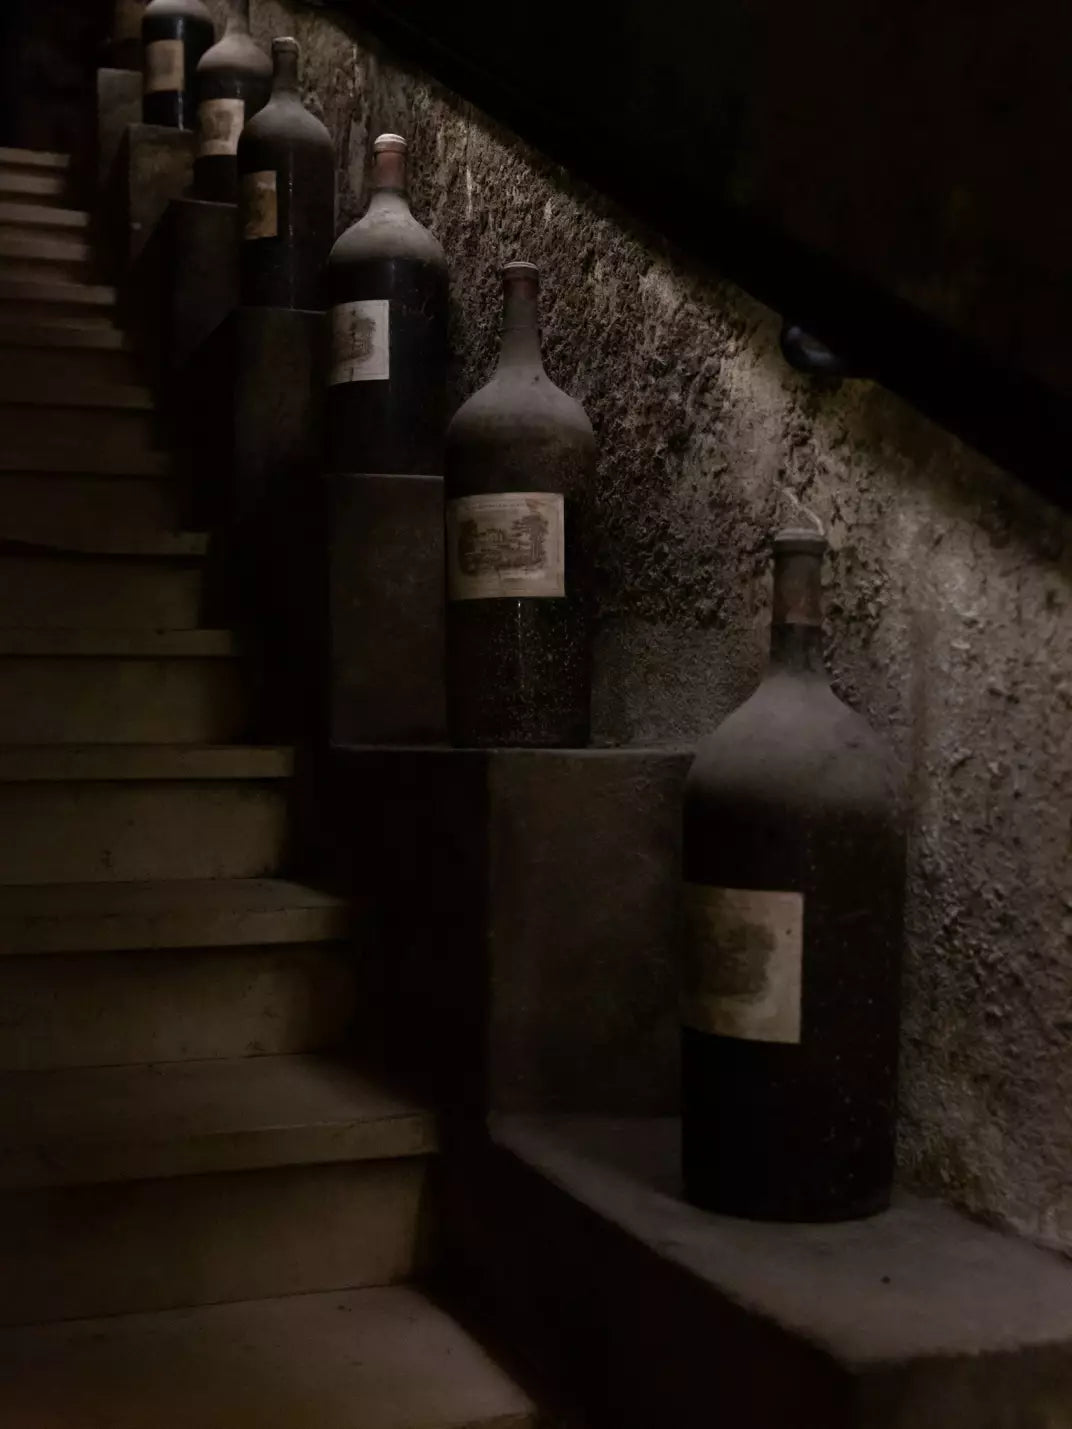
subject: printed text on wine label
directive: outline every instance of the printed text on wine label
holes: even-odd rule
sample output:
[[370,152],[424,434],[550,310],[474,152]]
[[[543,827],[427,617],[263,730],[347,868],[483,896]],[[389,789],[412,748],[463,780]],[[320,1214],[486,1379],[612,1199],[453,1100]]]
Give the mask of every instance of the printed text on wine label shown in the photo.
[[332,309],[332,364],[328,382],[332,385],[363,381],[390,380],[390,303],[385,299],[355,301],[336,305]]
[[242,202],[242,231],[244,240],[254,240],[275,237],[278,233],[277,183],[275,170],[252,172],[243,176],[241,188]]
[[185,57],[183,40],[178,39],[166,39],[149,42],[145,48],[145,73],[144,88],[146,93],[183,91],[185,84]]
[[198,108],[198,153],[200,157],[223,157],[236,155],[239,138],[245,121],[245,104],[241,98],[220,98],[203,101]]
[[447,502],[448,593],[451,600],[521,597],[564,597],[565,591],[564,504],[562,494],[543,492],[510,492],[463,497]]
[[684,890],[682,1021],[698,1031],[748,1040],[795,1044],[801,1041],[801,1020],[804,898],[800,892],[731,889],[686,882]]

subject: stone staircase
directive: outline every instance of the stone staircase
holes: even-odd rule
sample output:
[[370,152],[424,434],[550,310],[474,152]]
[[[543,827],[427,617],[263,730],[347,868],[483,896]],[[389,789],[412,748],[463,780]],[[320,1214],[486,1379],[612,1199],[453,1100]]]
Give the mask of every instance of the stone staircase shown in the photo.
[[437,1213],[429,1170],[438,1149],[435,1117],[364,1074],[341,1048],[359,1003],[360,919],[346,901],[287,880],[292,751],[242,742],[251,727],[239,656],[229,632],[201,627],[204,536],[181,529],[182,497],[158,438],[152,399],[114,318],[115,292],[93,284],[85,215],[65,206],[64,157],[0,150],[0,966],[0,1424],[6,1429],[246,1429],[460,1429],[535,1425],[534,1405],[479,1345],[410,1281],[434,1263]]

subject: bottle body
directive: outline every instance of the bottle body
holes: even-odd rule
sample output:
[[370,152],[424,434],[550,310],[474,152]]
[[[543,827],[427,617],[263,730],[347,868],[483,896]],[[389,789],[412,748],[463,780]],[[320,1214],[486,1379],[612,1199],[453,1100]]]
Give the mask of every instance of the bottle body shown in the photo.
[[139,70],[143,69],[143,55],[141,37],[141,30],[145,7],[145,0],[115,0],[111,41],[106,50],[109,65],[117,68]]
[[447,641],[448,720],[454,744],[478,746],[580,747],[588,742],[591,669],[589,550],[584,519],[596,451],[591,426],[581,406],[552,384],[540,363],[536,310],[536,271],[529,264],[510,264],[505,271],[503,345],[499,365],[491,381],[461,408],[448,429],[446,445]]
[[196,197],[213,202],[238,203],[237,148],[244,125],[268,103],[272,82],[272,63],[249,34],[249,0],[231,0],[231,14],[224,37],[207,51],[197,67],[196,80],[198,138],[194,167],[194,190]]
[[[796,1221],[847,1219],[874,1213],[888,1204],[893,1172],[904,873],[904,841],[897,765],[864,721],[834,696],[820,666],[818,620],[775,623],[771,665],[757,692],[700,745],[686,784],[683,821],[684,949],[682,1061],[683,1168],[687,1196],[708,1209],[751,1218]],[[818,559],[815,563],[813,607],[817,606]]]
[[335,205],[335,162],[332,141],[325,127],[302,106],[298,93],[298,46],[292,39],[273,40],[274,81],[271,100],[246,125],[237,144],[241,241],[240,290],[242,305],[317,310],[324,308],[324,267],[334,239]]
[[142,112],[144,123],[193,130],[196,116],[195,77],[198,64],[215,39],[211,15],[201,0],[152,0],[145,8],[142,20],[143,69],[144,81]]
[[328,464],[333,471],[438,476],[442,471],[447,338],[448,275],[445,257],[438,242],[412,216],[405,194],[404,139],[384,134],[376,140],[370,204],[364,216],[336,241],[328,266],[328,296],[331,309],[332,353],[327,400]]

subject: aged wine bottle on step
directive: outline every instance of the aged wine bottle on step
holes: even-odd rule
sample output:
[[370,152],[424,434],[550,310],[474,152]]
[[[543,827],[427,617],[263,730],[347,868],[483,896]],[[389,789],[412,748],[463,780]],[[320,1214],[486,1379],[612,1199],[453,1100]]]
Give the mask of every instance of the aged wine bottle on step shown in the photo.
[[394,474],[440,474],[442,470],[448,283],[446,261],[439,243],[411,214],[406,185],[406,141],[398,135],[384,134],[375,140],[370,200],[365,214],[336,241],[329,260],[328,283],[332,328],[332,355],[327,406],[329,467],[334,471]]
[[323,124],[303,107],[299,93],[300,49],[296,40],[288,37],[272,40],[274,78],[271,99],[245,126],[238,144],[239,203],[242,238],[240,268],[242,304],[318,311],[324,307],[324,267],[334,239],[335,207],[335,160],[331,138]]
[[589,542],[582,527],[595,455],[593,431],[583,408],[551,382],[541,362],[538,320],[538,270],[527,262],[506,264],[500,358],[493,378],[461,407],[448,428],[445,452],[447,572],[448,713],[452,741],[458,745],[576,747],[588,742],[591,668]]
[[769,667],[757,691],[701,743],[686,783],[683,828],[683,1168],[687,1197],[709,1210],[758,1219],[816,1221],[858,1218],[886,1207],[892,1181],[905,847],[898,775],[894,760],[863,719],[832,694],[821,658],[821,565],[826,540],[813,530],[784,530],[775,537],[774,606]]
[[145,7],[142,23],[144,89],[141,114],[145,123],[193,130],[195,122],[195,73],[201,58],[214,42],[214,29],[211,14],[201,0],[153,0]]
[[106,62],[109,66],[124,69],[142,70],[143,64],[141,30],[145,7],[145,0],[114,0],[111,42],[106,46],[107,56]]
[[204,54],[196,70],[197,126],[197,147],[194,168],[194,189],[196,197],[215,202],[236,203],[238,195],[237,158],[238,141],[245,123],[263,108],[270,96],[272,85],[272,62],[250,35],[249,0],[231,0],[224,37]]

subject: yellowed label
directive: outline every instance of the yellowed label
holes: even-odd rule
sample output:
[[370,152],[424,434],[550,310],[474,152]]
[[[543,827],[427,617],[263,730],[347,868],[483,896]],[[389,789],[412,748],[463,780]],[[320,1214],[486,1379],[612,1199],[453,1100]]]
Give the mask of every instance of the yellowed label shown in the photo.
[[253,240],[274,237],[278,235],[277,179],[275,170],[253,172],[243,176],[241,186],[242,212],[242,232],[244,240]]
[[801,1041],[801,1019],[804,899],[800,892],[729,889],[687,882],[684,887],[684,952],[682,1021],[696,1030],[740,1039],[793,1044]]
[[447,503],[448,593],[451,600],[521,597],[564,597],[565,589],[564,504],[562,494],[541,492],[510,492],[459,498]]
[[219,98],[203,101],[198,108],[198,153],[200,157],[223,157],[236,155],[239,140],[245,121],[245,102],[239,98]]
[[114,15],[114,39],[122,41],[136,40],[140,38],[142,19],[146,0],[116,0]]
[[145,48],[144,89],[146,93],[183,91],[185,84],[185,54],[182,40],[168,39],[149,42]]
[[362,300],[336,305],[332,308],[332,364],[329,379],[331,385],[370,380],[390,380],[390,306],[388,300]]

